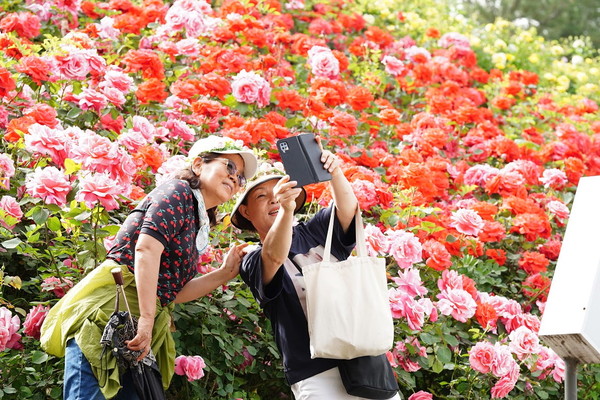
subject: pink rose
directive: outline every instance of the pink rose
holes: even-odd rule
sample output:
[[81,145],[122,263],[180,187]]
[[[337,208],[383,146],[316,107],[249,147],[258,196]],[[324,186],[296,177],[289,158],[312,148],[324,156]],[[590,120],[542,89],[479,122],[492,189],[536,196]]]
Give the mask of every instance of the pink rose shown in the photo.
[[20,318],[16,315],[13,316],[10,310],[5,307],[0,307],[0,352],[8,348],[21,348],[19,341],[21,337],[17,332],[20,328]]
[[67,196],[71,189],[69,181],[64,173],[55,167],[46,167],[42,169],[38,167],[35,171],[27,176],[26,185],[26,190],[28,194],[34,197],[43,199],[46,204],[55,204],[62,207],[66,204]]
[[104,75],[107,68],[106,61],[103,57],[99,56],[96,49],[87,49],[82,51],[82,53],[86,58],[88,62],[91,74],[97,77]]
[[459,33],[455,32],[450,32],[443,35],[438,41],[439,47],[443,48],[447,48],[453,46],[466,49],[470,49],[470,44],[469,39],[465,36]]
[[79,190],[75,198],[78,201],[84,201],[87,206],[91,209],[99,202],[107,211],[113,210],[118,208],[119,204],[117,201],[118,196],[124,192],[123,188],[115,183],[108,174],[104,173],[86,175],[80,178]]
[[357,179],[353,181],[352,180],[351,184],[353,191],[356,195],[361,209],[364,210],[368,210],[372,207],[378,204],[378,199],[375,185],[371,182],[367,180]]
[[64,277],[62,281],[56,277],[49,277],[45,278],[41,285],[42,291],[48,291],[46,292],[52,291],[57,298],[62,298],[66,293],[74,284],[68,279]]
[[408,372],[415,372],[422,368],[419,363],[411,359],[411,356],[406,344],[410,344],[415,349],[418,356],[422,357],[426,357],[427,353],[426,348],[422,346],[416,338],[412,337],[407,337],[404,342],[398,341],[392,351],[393,359],[392,366],[399,366]]
[[133,130],[140,133],[149,141],[153,140],[156,134],[156,128],[147,118],[137,115],[133,117]]
[[23,213],[16,199],[11,196],[4,195],[0,200],[0,224],[11,231],[17,223],[20,222],[23,216]]
[[410,329],[414,331],[420,331],[423,326],[425,318],[425,309],[420,302],[410,299],[410,301],[406,303],[405,309],[406,319]]
[[393,318],[406,318],[408,324],[411,330],[420,331],[423,325],[426,313],[429,314],[431,310],[427,303],[422,303],[418,301],[397,289],[390,289],[388,293],[389,297],[390,306]]
[[178,375],[185,375],[189,381],[193,381],[201,378],[205,375],[203,369],[206,366],[204,360],[199,356],[178,356],[175,361],[175,373]]
[[332,79],[337,77],[340,72],[339,62],[330,49],[326,47],[318,46],[313,46],[308,52],[308,62],[311,68],[312,73],[316,76],[328,78]]
[[132,156],[124,149],[119,147],[118,143],[112,142],[107,138],[87,130],[86,134],[81,136],[77,145],[73,149],[73,159],[83,164],[84,169],[96,172],[106,172],[120,184],[125,186],[131,183],[132,178],[135,174],[136,170],[136,166]]
[[541,183],[543,183],[545,188],[561,189],[569,181],[564,171],[554,168],[545,170],[544,171],[541,178],[539,179]]
[[404,74],[408,71],[403,62],[397,58],[393,56],[387,55],[383,57],[382,62],[385,66],[385,71],[389,74],[393,76],[400,76]]
[[425,295],[428,291],[423,285],[423,283],[420,277],[420,274],[418,269],[409,268],[403,271],[398,271],[398,277],[393,277],[392,279],[398,286],[398,290],[412,297]]
[[104,76],[104,81],[100,83],[99,87],[112,87],[117,89],[124,94],[126,94],[130,92],[134,84],[133,79],[128,75],[121,70],[113,66],[109,68]]
[[253,72],[247,72],[246,70],[242,70],[233,78],[232,87],[232,92],[235,99],[239,102],[248,103],[250,104],[255,103],[262,108],[269,104],[270,100],[271,88],[268,83],[264,78]]
[[455,228],[457,231],[466,235],[477,236],[484,226],[485,225],[483,220],[476,211],[468,209],[460,209],[453,213],[450,226]]
[[458,271],[452,270],[444,270],[442,273],[442,277],[437,281],[438,288],[442,291],[453,289],[463,289],[463,284],[462,275],[457,272]]
[[518,364],[514,363],[512,367],[508,374],[504,376],[492,387],[491,392],[491,398],[503,398],[507,396],[514,387],[519,377],[520,373]]
[[431,60],[431,54],[427,49],[420,47],[416,46],[412,46],[408,48],[407,48],[405,52],[406,58],[413,62],[419,58],[423,58],[427,60]]
[[113,104],[115,107],[120,108],[126,102],[126,98],[122,92],[115,88],[110,87],[106,87],[101,90],[101,93],[105,96],[109,103]]
[[38,339],[40,338],[40,330],[43,322],[50,308],[47,306],[38,305],[33,307],[27,315],[24,324],[24,334],[31,337]]
[[190,38],[181,40],[176,43],[176,47],[178,54],[176,55],[183,55],[187,56],[196,57],[200,55],[200,46],[199,41],[195,38]]
[[399,267],[405,269],[411,267],[415,263],[422,261],[422,246],[417,237],[413,233],[400,230],[389,229],[384,233],[388,239],[389,246],[388,253],[393,256]]
[[433,395],[431,393],[423,391],[419,391],[411,395],[408,399],[409,400],[431,400],[433,399]]
[[399,319],[405,317],[405,303],[412,299],[400,290],[391,288],[393,289],[389,289],[388,293],[390,304],[390,306],[393,318]]
[[38,124],[37,123],[30,126],[27,133],[24,137],[25,146],[28,151],[50,157],[55,164],[59,166],[63,165],[65,159],[69,157],[69,146],[70,142],[62,130],[58,129],[53,129],[47,126]]
[[115,19],[107,16],[101,19],[99,23],[94,24],[98,32],[98,36],[103,39],[117,39],[120,34],[121,34],[120,30],[114,27]]
[[90,71],[90,66],[86,55],[79,51],[72,51],[67,53],[67,55],[62,57],[57,57],[58,63],[58,67],[63,78],[71,80],[84,80]]
[[540,348],[539,338],[538,335],[525,326],[520,326],[511,332],[509,335],[510,342],[509,347],[513,353],[517,356],[520,361],[532,354],[536,354]]
[[0,127],[1,129],[5,129],[8,123],[8,115],[9,115],[8,111],[4,105],[0,105]]
[[486,164],[480,164],[471,167],[465,172],[464,179],[465,184],[472,185],[483,186],[486,181],[499,174],[499,170],[493,167]]
[[11,157],[6,154],[2,153],[0,155],[0,189],[10,190],[10,178],[14,176],[15,172],[14,162],[13,162]]
[[488,342],[479,342],[469,350],[469,362],[471,367],[477,371],[485,374],[491,372],[496,352],[494,345]]
[[170,138],[179,138],[185,141],[191,141],[195,138],[195,133],[184,121],[177,119],[170,118],[164,123],[164,127],[168,130],[167,136]]
[[508,374],[513,370],[516,365],[518,369],[518,365],[514,359],[510,350],[508,346],[496,343],[494,347],[495,347],[495,355],[492,367],[492,374],[497,377],[501,378]]
[[461,322],[465,322],[474,315],[477,308],[477,304],[471,295],[467,291],[460,289],[451,289],[446,291],[442,291],[437,297],[440,299],[437,304],[438,308],[443,315],[452,315],[452,317]]
[[554,200],[547,203],[546,208],[557,217],[561,219],[566,219],[570,216],[570,212],[568,208],[565,204],[560,201],[556,200]]
[[83,110],[87,110],[92,109],[98,114],[107,106],[108,100],[106,96],[100,92],[93,89],[88,88],[84,88],[79,95],[75,96],[78,100],[79,107]]
[[141,147],[149,143],[145,137],[140,133],[136,131],[132,130],[127,130],[119,135],[117,139],[118,143],[126,148],[129,152],[134,153]]
[[382,231],[378,227],[371,224],[366,224],[364,228],[365,235],[366,241],[366,246],[369,256],[374,257],[384,254],[387,247],[387,240]]

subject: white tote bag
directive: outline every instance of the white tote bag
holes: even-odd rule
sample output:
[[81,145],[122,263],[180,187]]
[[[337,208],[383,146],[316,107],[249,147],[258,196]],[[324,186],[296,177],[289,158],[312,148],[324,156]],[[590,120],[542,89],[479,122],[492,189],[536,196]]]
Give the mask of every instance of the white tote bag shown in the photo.
[[389,301],[384,258],[369,257],[366,249],[362,217],[358,207],[356,217],[356,238],[357,256],[343,261],[335,262],[330,261],[332,237],[335,211],[333,206],[322,262],[303,267],[302,271],[305,278],[308,328],[310,337],[310,350],[312,358],[350,359],[363,356],[374,356],[383,354],[393,346],[393,323]]

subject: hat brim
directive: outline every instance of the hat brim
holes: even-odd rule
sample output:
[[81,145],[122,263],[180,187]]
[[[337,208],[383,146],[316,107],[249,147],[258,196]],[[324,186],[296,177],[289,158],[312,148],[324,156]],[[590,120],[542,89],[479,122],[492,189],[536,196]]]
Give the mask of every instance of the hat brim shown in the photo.
[[[234,226],[242,230],[249,230],[254,231],[255,229],[251,222],[240,214],[239,208],[245,201],[249,193],[257,187],[266,182],[277,179],[278,180],[284,177],[281,175],[270,175],[259,178],[255,181],[248,184],[244,192],[237,200],[231,212],[231,221]],[[302,188],[301,193],[296,198],[296,207],[294,211],[294,214],[298,213],[303,207],[306,201],[307,194],[304,188]]]

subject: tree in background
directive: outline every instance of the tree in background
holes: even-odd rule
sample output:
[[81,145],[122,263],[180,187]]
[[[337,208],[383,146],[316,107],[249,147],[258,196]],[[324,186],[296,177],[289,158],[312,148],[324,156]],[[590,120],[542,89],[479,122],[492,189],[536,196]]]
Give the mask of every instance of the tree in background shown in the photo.
[[592,41],[595,48],[600,48],[600,5],[597,0],[541,0],[537,1],[507,0],[502,1],[494,0],[458,0],[457,5],[465,15],[473,16],[487,22],[492,22],[499,18],[513,21],[524,19],[529,25],[536,26],[540,34],[549,39],[556,39],[581,36],[588,36]]

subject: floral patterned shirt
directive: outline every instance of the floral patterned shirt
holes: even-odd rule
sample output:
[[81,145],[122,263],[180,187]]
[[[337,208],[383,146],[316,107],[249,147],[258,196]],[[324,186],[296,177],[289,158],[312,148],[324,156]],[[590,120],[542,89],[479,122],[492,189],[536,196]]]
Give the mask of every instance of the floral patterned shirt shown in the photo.
[[134,253],[136,243],[140,233],[148,234],[162,243],[164,248],[161,256],[157,290],[157,294],[163,306],[172,302],[184,285],[196,275],[199,255],[196,245],[196,236],[199,229],[198,206],[188,182],[174,179],[165,182],[150,192],[146,197],[131,213],[124,222],[117,235],[115,243],[109,251],[107,257],[127,266],[130,270],[134,271]]

